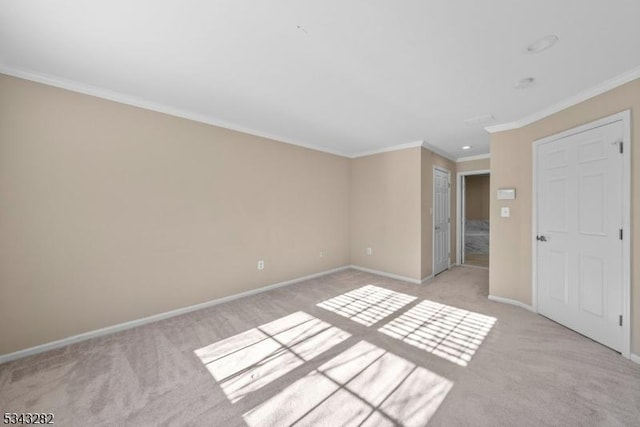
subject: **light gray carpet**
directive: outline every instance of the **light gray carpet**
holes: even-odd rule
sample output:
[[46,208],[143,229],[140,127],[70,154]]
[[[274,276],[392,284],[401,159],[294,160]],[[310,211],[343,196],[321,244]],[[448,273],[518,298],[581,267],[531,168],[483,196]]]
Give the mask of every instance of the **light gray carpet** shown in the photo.
[[608,349],[549,320],[519,308],[487,300],[488,272],[482,269],[457,267],[421,287],[353,270],[349,270],[16,361],[0,366],[0,412],[54,412],[57,425],[81,426],[94,425],[250,425],[426,425],[443,426],[640,425],[640,367]]

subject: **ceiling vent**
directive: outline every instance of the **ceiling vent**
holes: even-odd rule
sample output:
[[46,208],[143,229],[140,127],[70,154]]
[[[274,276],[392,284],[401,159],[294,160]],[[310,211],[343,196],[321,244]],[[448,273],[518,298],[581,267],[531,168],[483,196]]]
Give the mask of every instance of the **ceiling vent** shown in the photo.
[[464,123],[468,125],[479,125],[487,123],[491,121],[495,120],[494,116],[490,114],[485,114],[487,115],[482,115],[474,117],[469,118],[464,120]]

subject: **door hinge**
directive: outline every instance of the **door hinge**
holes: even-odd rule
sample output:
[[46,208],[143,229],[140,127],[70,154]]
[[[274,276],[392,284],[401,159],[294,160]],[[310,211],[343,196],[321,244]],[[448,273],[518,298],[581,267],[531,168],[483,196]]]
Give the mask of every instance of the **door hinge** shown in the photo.
[[621,315],[619,315],[619,326],[623,326],[623,316]]
[[624,151],[623,145],[623,141],[621,140],[619,141],[613,142],[612,145],[618,145],[619,147],[619,153],[621,153],[621,155]]
[[619,232],[619,236],[620,240],[623,240],[623,229],[620,229]]

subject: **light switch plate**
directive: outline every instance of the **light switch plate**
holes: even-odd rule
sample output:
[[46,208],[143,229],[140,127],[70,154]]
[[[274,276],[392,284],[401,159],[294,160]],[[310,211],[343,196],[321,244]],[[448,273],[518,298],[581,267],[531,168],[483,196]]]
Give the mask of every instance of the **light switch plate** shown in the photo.
[[502,207],[501,210],[501,217],[510,217],[510,208],[508,207]]

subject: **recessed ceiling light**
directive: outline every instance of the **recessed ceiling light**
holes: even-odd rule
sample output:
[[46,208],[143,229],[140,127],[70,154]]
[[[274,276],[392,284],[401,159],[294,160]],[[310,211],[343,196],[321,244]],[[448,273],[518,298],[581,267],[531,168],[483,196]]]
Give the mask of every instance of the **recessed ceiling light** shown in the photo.
[[535,83],[535,78],[531,77],[526,77],[528,78],[524,78],[517,82],[515,86],[516,89],[525,89],[530,87],[534,85]]
[[468,150],[472,148],[472,146],[468,145],[464,145],[466,146],[462,146],[462,150]]
[[556,35],[548,35],[530,44],[526,47],[525,52],[529,54],[541,52],[551,47],[558,42],[558,38]]

